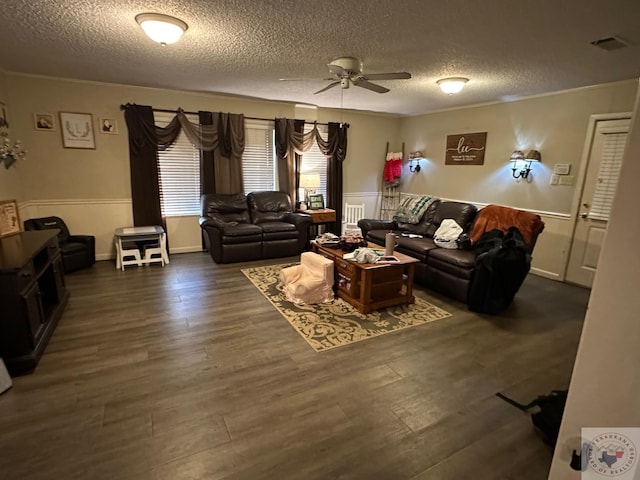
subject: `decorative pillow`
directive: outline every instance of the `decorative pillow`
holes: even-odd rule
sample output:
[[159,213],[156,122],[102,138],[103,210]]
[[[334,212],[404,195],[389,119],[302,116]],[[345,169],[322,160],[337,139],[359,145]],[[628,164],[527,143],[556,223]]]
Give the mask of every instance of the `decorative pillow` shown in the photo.
[[438,198],[429,196],[409,196],[401,202],[393,216],[393,220],[399,223],[406,223],[415,224],[419,223],[424,213],[434,201],[438,200]]

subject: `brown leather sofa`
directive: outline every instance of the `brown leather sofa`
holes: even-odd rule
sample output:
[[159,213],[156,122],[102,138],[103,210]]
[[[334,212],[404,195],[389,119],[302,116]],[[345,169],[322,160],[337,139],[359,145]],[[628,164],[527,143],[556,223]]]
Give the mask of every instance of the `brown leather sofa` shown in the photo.
[[307,247],[309,227],[312,222],[310,215],[293,213],[290,197],[286,192],[265,191],[246,194],[206,194],[201,196],[202,215],[199,222],[203,232],[205,246],[216,263],[230,263],[298,255]]
[[[358,223],[366,240],[379,245],[385,245],[385,235],[392,230],[396,235],[398,244],[395,250],[421,260],[415,267],[415,282],[467,304],[469,293],[474,281],[478,257],[473,247],[466,249],[447,249],[438,247],[433,240],[434,234],[444,219],[453,219],[476,241],[484,231],[496,228],[505,232],[514,224],[521,230],[530,256],[537,238],[545,226],[537,214],[500,206],[490,205],[479,211],[473,204],[460,202],[436,200],[425,211],[418,223],[411,224],[380,220],[362,219]],[[495,218],[489,214],[500,213]]]

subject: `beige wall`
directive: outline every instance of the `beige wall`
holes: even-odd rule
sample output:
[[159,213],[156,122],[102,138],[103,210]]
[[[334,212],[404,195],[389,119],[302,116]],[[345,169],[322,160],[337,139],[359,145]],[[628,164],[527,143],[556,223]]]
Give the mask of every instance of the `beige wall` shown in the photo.
[[[406,145],[406,151],[421,150],[427,158],[421,162],[421,173],[410,174],[405,164],[401,190],[412,193],[426,193],[445,198],[472,202],[480,205],[494,203],[530,210],[540,214],[547,225],[535,248],[532,268],[535,273],[551,278],[563,280],[574,223],[572,208],[579,186],[553,186],[549,184],[555,163],[567,163],[571,164],[571,174],[578,180],[590,115],[631,111],[637,87],[637,81],[627,81],[509,102],[447,111],[400,120],[401,137]],[[487,139],[484,165],[477,166],[444,165],[446,135],[487,131]],[[515,149],[525,150],[536,148],[542,153],[542,163],[534,164],[531,183],[513,179],[508,159]]]
[[[20,107],[15,113],[15,126],[29,151],[28,158],[17,170],[24,184],[24,198],[29,201],[22,218],[50,215],[63,216],[73,232],[96,234],[98,259],[107,259],[113,255],[113,229],[132,224],[128,146],[126,128],[120,105],[127,102],[150,105],[158,108],[233,112],[261,118],[295,117],[295,104],[248,99],[228,96],[135,87],[32,76],[8,73],[6,77],[7,89],[14,103]],[[327,121],[342,121],[350,123],[348,156],[344,166],[345,190],[362,192],[370,204],[367,214],[374,215],[377,197],[379,172],[382,168],[387,140],[393,144],[398,138],[398,118],[393,116],[355,112],[318,109],[310,120]],[[96,150],[64,149],[62,143],[58,115],[59,111],[92,113],[96,130],[100,116],[118,119],[120,135],[107,135],[96,132]],[[197,217],[171,217],[168,221],[167,227],[173,253],[195,251],[201,248]],[[56,131],[34,131],[33,113],[54,113],[57,122]]]
[[[24,162],[15,163],[15,164],[8,169],[5,168],[4,163],[0,164],[0,200],[16,199],[19,203],[21,207],[25,199],[23,193],[21,178],[21,173],[24,169]],[[12,143],[18,139],[25,140],[19,136],[18,131],[15,127],[14,119],[16,118],[15,109],[15,105],[12,109],[12,104],[11,99],[8,93],[6,73],[0,68],[0,102],[4,103],[6,107],[7,119],[9,123],[9,128],[0,133],[8,135]],[[4,141],[4,138],[0,138],[0,141]]]
[[[351,203],[365,203],[365,217],[377,217],[380,210],[380,194],[387,142],[391,151],[399,151],[405,142],[405,153],[420,148],[426,155],[420,174],[410,174],[406,164],[400,191],[412,193],[427,193],[445,198],[474,202],[479,205],[495,203],[532,210],[541,214],[547,226],[537,245],[533,262],[533,272],[562,281],[573,227],[572,205],[576,187],[548,185],[554,163],[571,163],[573,175],[578,175],[590,114],[631,111],[636,88],[636,82],[622,82],[506,103],[473,107],[408,118],[362,112],[298,108],[293,104],[219,95],[106,84],[5,73],[4,92],[12,109],[12,129],[28,148],[28,159],[7,172],[0,172],[0,187],[4,197],[23,200],[22,218],[56,214],[65,218],[73,232],[96,234],[98,259],[112,258],[113,229],[132,224],[127,136],[120,104],[129,102],[171,109],[225,111],[263,118],[308,116],[309,120],[346,122],[350,124],[348,154],[344,167],[344,201]],[[92,113],[95,127],[101,115],[119,119],[119,135],[96,134],[96,150],[63,149],[59,127],[54,132],[33,130],[33,112],[49,112],[57,116],[60,111]],[[445,137],[451,133],[488,131],[485,165],[479,166],[444,166]],[[195,217],[169,218],[167,226],[173,253],[200,250],[200,231]],[[507,160],[512,150],[534,148],[542,152],[542,163],[535,165],[531,183],[513,181]]]
[[[637,406],[640,395],[640,381],[638,377],[640,325],[637,312],[640,308],[640,300],[637,293],[637,287],[640,282],[640,256],[636,254],[640,229],[640,223],[636,213],[639,196],[637,184],[640,179],[640,122],[638,118],[640,93],[636,102],[635,113],[623,162],[618,188],[589,303],[573,373],[566,407],[549,477],[553,480],[580,479],[580,472],[572,471],[568,466],[573,448],[580,452],[582,442],[592,439],[581,439],[581,427],[602,427],[615,434],[617,427],[640,427],[640,411]],[[639,467],[632,478],[638,478]]]

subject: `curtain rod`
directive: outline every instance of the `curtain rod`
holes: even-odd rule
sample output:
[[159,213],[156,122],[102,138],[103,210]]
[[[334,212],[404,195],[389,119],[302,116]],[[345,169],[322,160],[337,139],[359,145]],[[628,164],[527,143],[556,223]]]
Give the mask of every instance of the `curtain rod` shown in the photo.
[[[274,122],[274,119],[255,117],[251,117],[245,116],[244,119],[254,120],[269,121]],[[151,109],[156,112],[173,113],[178,113],[174,110],[155,108]],[[303,123],[307,124],[328,125],[328,123],[316,122],[310,122],[306,121]],[[198,115],[200,112],[184,111],[183,109],[183,113],[187,114]],[[121,107],[123,111],[126,107],[126,105],[122,104]],[[346,123],[341,123],[348,128],[350,124]]]

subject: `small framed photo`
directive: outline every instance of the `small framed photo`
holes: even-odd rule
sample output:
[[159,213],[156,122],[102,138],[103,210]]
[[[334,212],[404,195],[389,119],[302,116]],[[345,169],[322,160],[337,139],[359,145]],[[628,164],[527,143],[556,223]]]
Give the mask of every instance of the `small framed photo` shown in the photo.
[[18,208],[16,200],[6,200],[4,201],[0,201],[0,237],[11,235],[21,232],[21,226],[19,216]]
[[106,117],[99,117],[99,129],[100,133],[105,134],[118,134],[118,125],[116,120],[112,118]]
[[34,121],[34,126],[36,130],[47,131],[55,131],[55,126],[54,115],[47,113],[33,113]]
[[324,209],[324,199],[322,194],[310,194],[309,197],[309,209],[313,210]]
[[60,112],[60,129],[62,133],[63,145],[64,148],[88,149],[96,149],[95,142],[92,114],[86,113]]

